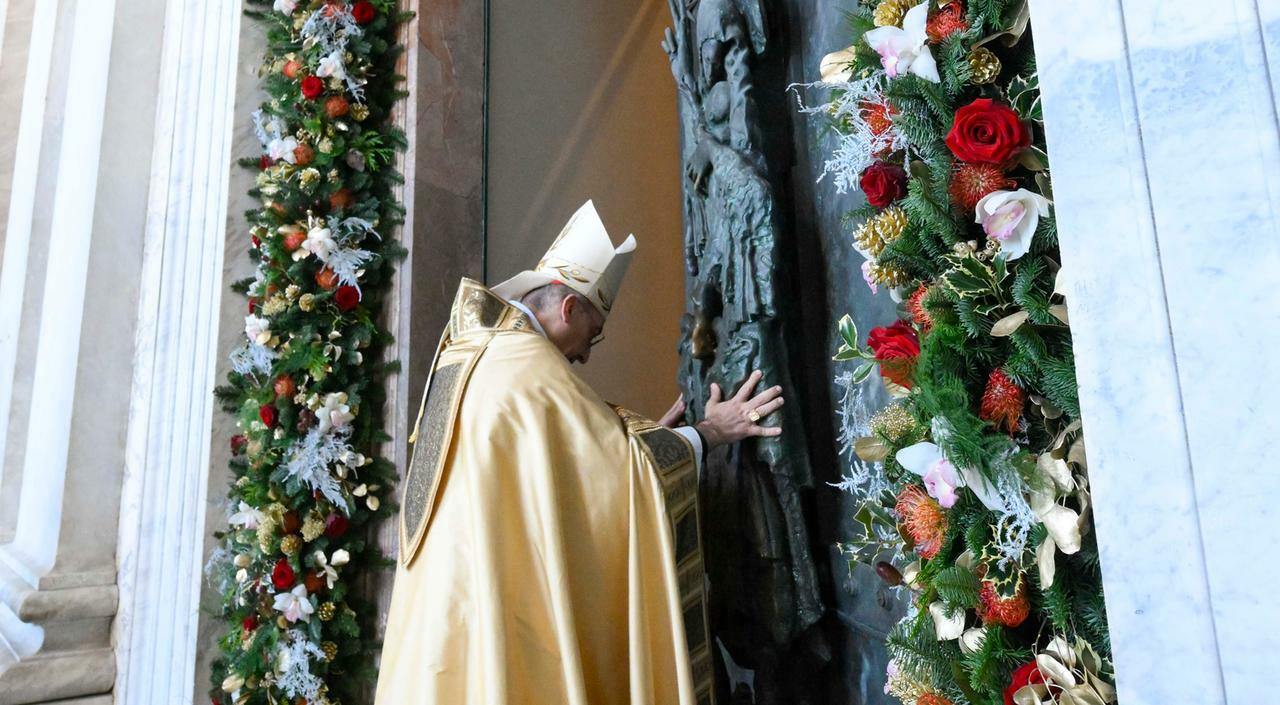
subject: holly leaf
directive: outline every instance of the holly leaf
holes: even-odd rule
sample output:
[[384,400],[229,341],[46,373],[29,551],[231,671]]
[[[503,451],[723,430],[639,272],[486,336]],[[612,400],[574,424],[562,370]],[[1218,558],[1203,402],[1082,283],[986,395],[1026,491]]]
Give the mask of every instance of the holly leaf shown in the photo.
[[858,334],[856,325],[850,315],[847,314],[842,317],[838,323],[838,329],[845,346],[856,350],[859,346]]
[[860,367],[857,371],[854,372],[850,382],[853,384],[860,384],[866,380],[875,366],[874,363],[868,362]]
[[1043,114],[1037,72],[1026,77],[1017,76],[1010,82],[1007,93],[1012,107],[1024,120],[1043,121]]

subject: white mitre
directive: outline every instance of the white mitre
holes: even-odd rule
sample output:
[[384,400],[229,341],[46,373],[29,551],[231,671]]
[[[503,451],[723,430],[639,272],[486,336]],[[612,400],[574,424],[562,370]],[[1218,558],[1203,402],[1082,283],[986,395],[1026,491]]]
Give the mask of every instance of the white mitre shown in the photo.
[[533,270],[527,270],[491,288],[493,292],[507,300],[518,300],[530,291],[548,284],[559,282],[581,294],[594,304],[604,316],[608,316],[636,247],[634,235],[629,235],[621,245],[615,248],[591,200],[587,200],[569,220],[543,257]]

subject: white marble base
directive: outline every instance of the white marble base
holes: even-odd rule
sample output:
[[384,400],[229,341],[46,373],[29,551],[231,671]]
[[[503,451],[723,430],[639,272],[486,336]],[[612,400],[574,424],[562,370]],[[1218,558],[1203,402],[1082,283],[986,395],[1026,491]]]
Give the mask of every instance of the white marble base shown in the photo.
[[1280,576],[1274,558],[1280,545],[1280,496],[1267,448],[1272,439],[1271,407],[1280,385],[1280,301],[1274,277],[1280,269],[1280,147],[1273,79],[1280,35],[1280,5],[1274,2],[1166,0],[1032,0],[1033,18],[1064,264],[1071,278],[1069,298],[1104,580],[1122,704],[1154,705],[1274,702],[1273,647],[1280,639],[1280,612],[1270,592]]

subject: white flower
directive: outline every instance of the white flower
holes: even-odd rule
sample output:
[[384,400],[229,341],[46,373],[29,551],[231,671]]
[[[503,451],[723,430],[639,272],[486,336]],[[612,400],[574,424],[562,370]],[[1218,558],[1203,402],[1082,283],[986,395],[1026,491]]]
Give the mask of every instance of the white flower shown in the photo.
[[1000,243],[1000,248],[1008,260],[1017,259],[1028,252],[1040,218],[1049,214],[1050,201],[1039,194],[1023,189],[1015,191],[995,191],[980,200],[975,209],[975,222],[981,223],[987,235]]
[[248,529],[256,529],[264,517],[264,512],[241,501],[238,508],[238,512],[232,515],[229,519],[229,523]]
[[313,254],[322,261],[327,261],[329,256],[338,245],[329,228],[317,227],[309,231],[306,238],[294,255],[294,260],[304,258],[309,254]]
[[308,597],[305,585],[299,584],[291,591],[277,594],[274,599],[273,608],[281,612],[289,622],[295,622],[300,619],[307,622],[314,609]]
[[1005,506],[996,488],[979,472],[971,468],[957,467],[947,460],[938,446],[929,442],[921,442],[898,451],[895,455],[897,462],[911,472],[922,477],[929,495],[938,500],[940,507],[949,508],[958,500],[955,490],[961,487],[968,487],[987,508],[997,511]]
[[881,61],[889,78],[894,78],[904,73],[911,73],[935,83],[940,82],[937,66],[928,46],[929,39],[926,29],[929,4],[927,0],[906,12],[902,28],[886,26],[867,32],[864,36],[869,46],[881,56]]
[[259,345],[264,345],[272,338],[272,333],[270,329],[270,320],[250,314],[244,318],[245,326],[245,332],[248,339]]
[[347,564],[350,559],[349,553],[343,549],[335,551],[331,560],[326,558],[323,551],[316,551],[313,557],[315,564],[324,576],[329,589],[333,589],[334,585],[338,578],[338,574],[335,568]]
[[344,391],[326,395],[322,406],[317,412],[318,423],[317,427],[320,433],[325,433],[331,428],[339,428],[348,424],[355,417],[347,403],[348,397]]
[[345,79],[346,75],[342,52],[337,49],[320,60],[316,72],[317,77],[332,77],[341,80]]
[[273,8],[276,11],[286,15],[291,15],[294,11],[297,5],[297,0],[275,0]]
[[961,637],[964,632],[966,611],[961,608],[953,608],[951,616],[947,616],[947,608],[942,602],[936,601],[929,605],[929,613],[934,623],[937,640],[941,641],[957,639]]
[[298,146],[297,140],[290,136],[273,138],[267,145],[267,155],[273,160],[280,160],[282,159],[291,164],[297,163],[294,153]]

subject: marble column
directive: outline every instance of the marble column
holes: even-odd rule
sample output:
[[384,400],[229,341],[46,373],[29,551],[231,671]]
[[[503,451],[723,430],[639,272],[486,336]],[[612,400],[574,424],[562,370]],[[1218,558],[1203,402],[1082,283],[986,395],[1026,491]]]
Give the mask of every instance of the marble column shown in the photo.
[[[226,441],[211,434],[217,362],[227,353],[219,344],[219,306],[222,301],[224,242],[232,232],[237,243],[247,243],[244,226],[229,227],[227,215],[233,122],[248,122],[247,114],[234,112],[241,3],[222,0],[167,0],[165,13],[145,241],[143,245],[132,396],[121,502],[118,556],[120,601],[114,639],[118,670],[114,694],[117,705],[191,702],[196,669],[200,595],[205,542],[207,491],[224,492],[226,487],[209,488],[210,441]],[[225,520],[225,514],[215,508],[213,520]],[[227,323],[239,330],[241,317]]]
[[1121,702],[1127,705],[1240,704],[1274,701],[1273,657],[1280,621],[1274,597],[1280,499],[1268,450],[1273,438],[1271,412],[1280,380],[1275,348],[1280,322],[1274,278],[1280,267],[1280,137],[1276,100],[1280,50],[1280,4],[1250,0],[1083,0],[1071,3],[1032,0],[1032,15],[1073,335],[1107,605]]
[[79,698],[76,702],[109,703],[117,669],[110,634],[118,600],[116,555],[120,496],[131,418],[135,344],[155,121],[160,42],[138,41],[138,35],[159,37],[165,24],[162,0],[56,1],[36,3],[31,15],[5,234],[4,264],[0,274],[0,433],[6,445],[0,479],[5,519],[12,522],[12,538],[0,546],[0,703],[7,705]]

